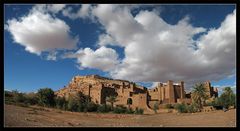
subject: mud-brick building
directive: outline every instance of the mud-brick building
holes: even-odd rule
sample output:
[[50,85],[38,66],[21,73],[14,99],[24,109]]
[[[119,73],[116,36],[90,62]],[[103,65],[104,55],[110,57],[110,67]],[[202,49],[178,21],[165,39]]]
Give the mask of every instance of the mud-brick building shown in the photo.
[[[69,84],[55,93],[57,96],[64,97],[67,99],[72,95],[81,92],[86,95],[90,97],[92,102],[99,104],[107,104],[106,98],[110,96],[116,96],[116,101],[114,104],[114,106],[124,105],[122,106],[129,106],[134,109],[137,107],[148,111],[152,111],[153,106],[156,102],[160,104],[169,104],[180,103],[184,102],[187,103],[191,103],[191,99],[184,90],[184,82],[182,81],[178,83],[174,83],[170,80],[165,83],[159,83],[155,88],[149,89],[145,87],[137,85],[135,83],[124,80],[116,80],[103,77],[96,75],[90,75],[86,76],[77,76],[73,77]],[[209,97],[217,96],[217,89],[212,87],[209,81],[204,84],[204,85],[208,92]],[[131,100],[131,104],[127,103]]]
[[151,106],[156,102],[158,102],[160,104],[171,104],[183,102],[190,103],[191,101],[191,99],[187,98],[185,98],[186,92],[184,90],[184,82],[182,81],[178,83],[172,83],[174,82],[170,80],[166,83],[158,83],[157,87],[148,90],[149,98],[149,102]]
[[100,104],[105,104],[106,102],[106,97],[112,96],[116,96],[116,101],[113,106],[116,106],[120,105],[127,106],[128,104],[128,99],[133,102],[129,106],[133,108],[140,107],[138,108],[148,109],[148,98],[147,100],[148,95],[148,91],[146,87],[140,86],[135,84],[135,83],[123,80],[115,80],[103,77],[96,75],[90,75],[88,76],[76,76],[71,80],[69,84],[55,93],[57,96],[64,97],[65,97],[67,100],[70,95],[73,95],[79,92],[81,92],[86,95],[90,96],[91,100],[95,103]]

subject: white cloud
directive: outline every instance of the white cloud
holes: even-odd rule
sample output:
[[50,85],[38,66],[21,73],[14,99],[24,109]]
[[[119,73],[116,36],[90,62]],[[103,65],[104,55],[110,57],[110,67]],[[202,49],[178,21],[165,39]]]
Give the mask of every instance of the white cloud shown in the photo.
[[110,35],[106,34],[102,34],[99,36],[98,45],[102,46],[111,45],[115,45],[116,43],[116,42]]
[[50,6],[48,7],[50,11],[54,12],[52,13],[57,13],[62,10],[63,10],[66,5],[64,4],[50,4],[52,5],[48,5]]
[[136,22],[130,12],[129,8],[124,6],[113,5],[107,4],[102,4],[104,5],[99,5],[95,7],[93,7],[92,12],[93,15],[97,17],[98,21],[104,26],[107,33],[111,36],[117,41],[119,45],[123,46],[127,45],[130,41],[132,39],[139,33],[143,31],[143,30],[140,24]]
[[[81,49],[76,52],[70,52],[63,55],[62,58],[77,58],[78,65],[79,69],[90,68],[96,68],[108,72],[114,78],[136,81],[154,82],[159,81],[165,82],[170,79],[177,82],[181,80],[185,81],[185,84],[188,89],[196,82],[202,82],[207,80],[216,81],[236,73],[236,10],[227,16],[219,28],[210,30],[202,27],[193,27],[189,21],[191,17],[187,16],[178,21],[178,23],[174,25],[168,23],[161,18],[161,13],[155,10],[149,11],[145,10],[139,11],[135,17],[130,13],[134,9],[139,7],[137,6],[111,5],[107,4],[92,6],[84,3],[77,12],[73,13],[72,7],[66,7],[65,5],[51,6],[46,7],[48,12],[57,13],[61,11],[63,15],[72,19],[80,18],[84,19],[88,18],[94,21],[96,20],[102,25],[105,30],[104,34],[100,35],[97,43],[101,48],[94,50],[89,48]],[[73,38],[69,35],[70,29],[68,25],[63,21],[43,11],[43,7],[37,5],[27,16],[23,16],[20,20],[13,19],[8,21],[8,29],[11,33],[15,42],[25,46],[26,50],[39,55],[42,51],[52,51],[58,49],[75,49],[78,37]],[[124,58],[118,61],[118,55],[116,51],[110,48],[104,47],[108,45],[120,46],[124,48]],[[195,40],[192,38],[200,33],[203,33],[199,39]],[[49,59],[55,60],[56,54],[50,54]]]
[[72,12],[73,8],[71,7],[69,7],[63,10],[62,14],[65,16],[70,18],[71,19],[84,18],[82,19],[86,18],[90,18],[93,19],[91,14],[92,8],[92,6],[88,4],[82,4],[78,11],[75,13]]
[[78,37],[72,38],[69,33],[70,33],[70,28],[64,21],[57,18],[51,16],[50,14],[41,12],[41,11],[36,9],[36,5],[29,13],[29,14],[18,19],[12,19],[7,21],[7,29],[12,35],[14,41],[19,44],[25,47],[25,50],[35,54],[39,55],[44,51],[48,51],[64,49],[73,49],[75,48],[78,41]]
[[50,13],[56,14],[64,9],[66,5],[64,4],[37,4],[33,7],[32,11],[39,11],[43,13],[47,13],[52,12]]
[[56,61],[57,59],[57,53],[58,52],[55,51],[51,52],[48,54],[46,59],[49,60],[51,60]]
[[[219,28],[208,31],[204,28],[200,27],[193,27],[189,22],[190,17],[187,16],[174,25],[169,24],[153,11],[140,11],[134,18],[132,15],[129,8],[126,8],[115,5],[99,5],[93,8],[93,13],[106,30],[107,35],[111,36],[110,41],[116,41],[114,45],[124,47],[125,58],[121,62],[115,69],[110,71],[110,73],[114,78],[131,80],[136,81],[166,81],[170,79],[175,81],[184,80],[189,87],[194,83],[208,80],[215,81],[223,78],[234,73],[236,57],[236,11],[233,13],[228,15]],[[196,42],[193,38],[196,34],[205,32]],[[102,42],[98,45],[106,45],[111,42]],[[199,50],[193,49],[193,45],[197,45]]]
[[[77,57],[77,61],[80,65],[80,67],[81,69],[86,68],[92,68],[99,69],[104,71],[108,71],[113,70],[118,63],[118,56],[115,50],[114,50],[110,48],[107,48],[103,46],[98,49],[94,51],[92,49],[88,48],[78,50],[75,54],[76,59]],[[71,54],[70,57],[72,57]]]

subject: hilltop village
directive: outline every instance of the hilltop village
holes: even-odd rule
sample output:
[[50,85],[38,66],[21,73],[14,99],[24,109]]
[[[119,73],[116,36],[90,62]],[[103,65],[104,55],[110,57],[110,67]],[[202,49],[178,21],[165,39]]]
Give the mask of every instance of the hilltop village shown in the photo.
[[[159,105],[168,104],[182,103],[186,103],[190,104],[192,101],[191,97],[191,93],[186,94],[184,87],[184,82],[182,81],[178,83],[174,83],[170,80],[165,83],[158,83],[156,87],[150,89],[125,80],[121,80],[111,79],[97,75],[90,75],[86,76],[77,76],[73,77],[69,84],[55,93],[58,97],[64,97],[67,99],[71,95],[81,92],[91,98],[91,101],[97,104],[106,104],[106,97],[112,96],[116,96],[116,101],[113,106],[123,105],[121,106],[129,106],[132,108],[137,108],[135,107],[141,108],[145,110],[152,110],[155,102],[159,103]],[[204,83],[204,87],[206,88],[208,97],[211,98],[218,96],[218,92],[217,88],[212,87],[210,82],[208,81]],[[126,102],[131,101],[131,106]]]

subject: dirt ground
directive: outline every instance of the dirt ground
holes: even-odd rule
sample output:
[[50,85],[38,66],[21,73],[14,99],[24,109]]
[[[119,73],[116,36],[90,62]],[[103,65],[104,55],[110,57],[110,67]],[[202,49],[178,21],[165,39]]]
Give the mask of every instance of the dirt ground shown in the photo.
[[5,127],[236,127],[236,109],[233,109],[226,112],[220,111],[222,110],[217,111],[196,113],[185,113],[181,114],[177,113],[164,113],[148,115],[137,115],[123,114],[119,114],[105,113],[107,114],[99,113],[81,113],[64,111],[56,110],[58,109],[44,108],[35,106],[27,107],[23,107],[12,105],[4,105],[4,123]]

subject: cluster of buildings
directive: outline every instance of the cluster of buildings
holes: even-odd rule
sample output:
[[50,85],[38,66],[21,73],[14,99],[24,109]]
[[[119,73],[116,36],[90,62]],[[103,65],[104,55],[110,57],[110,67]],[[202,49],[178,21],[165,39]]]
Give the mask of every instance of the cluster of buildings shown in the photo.
[[[137,85],[135,83],[124,80],[116,80],[103,77],[96,75],[91,75],[87,76],[76,76],[72,79],[68,85],[56,92],[56,96],[65,97],[66,99],[71,95],[81,92],[86,95],[90,96],[91,100],[95,103],[100,104],[106,104],[106,97],[112,96],[116,96],[116,102],[113,104],[116,106],[120,105],[125,106],[129,106],[134,109],[137,107],[146,110],[152,110],[155,103],[158,103],[159,105],[181,103],[191,103],[191,93],[186,93],[184,89],[184,82],[182,81],[178,83],[174,83],[170,80],[165,83],[158,83],[156,87],[149,89],[145,87]],[[211,98],[218,96],[218,92],[217,88],[212,87],[210,81],[204,82],[204,87],[206,88],[208,97]],[[131,101],[131,103],[128,102]]]

